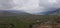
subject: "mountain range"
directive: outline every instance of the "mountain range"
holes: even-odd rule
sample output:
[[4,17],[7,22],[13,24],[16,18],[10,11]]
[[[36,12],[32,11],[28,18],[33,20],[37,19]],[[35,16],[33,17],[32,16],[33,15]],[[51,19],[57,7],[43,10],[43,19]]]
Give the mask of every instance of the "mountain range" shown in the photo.
[[[0,10],[0,16],[3,15],[3,16],[6,15],[4,16],[9,15],[32,15],[30,14],[20,10]],[[60,14],[60,7],[59,9],[53,11],[49,11],[38,13],[33,14],[35,15],[43,15],[41,14],[46,15],[53,15]]]
[[41,15],[56,15],[60,14],[60,8],[55,10],[50,11],[40,12],[34,14]]
[[1,15],[5,16],[10,15],[8,16],[19,15],[28,15],[30,14],[19,10],[0,10],[0,16],[3,16]]

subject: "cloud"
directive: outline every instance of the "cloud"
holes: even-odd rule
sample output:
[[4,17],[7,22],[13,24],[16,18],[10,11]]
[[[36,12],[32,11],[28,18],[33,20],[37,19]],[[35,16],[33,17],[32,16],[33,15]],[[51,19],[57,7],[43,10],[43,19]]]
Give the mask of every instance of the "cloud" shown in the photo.
[[[2,5],[3,8],[6,8],[4,7],[17,10],[22,10],[28,13],[32,13],[43,12],[52,10],[56,10],[54,9],[50,9],[53,8],[60,8],[60,0],[3,0],[5,1],[1,0],[0,1],[0,10]],[[9,1],[9,2],[8,3],[8,1]]]
[[3,10],[13,8],[14,5],[15,7],[15,2],[14,4],[13,0],[0,0],[0,10],[3,9]]
[[[60,8],[60,0],[27,0],[29,1],[25,0],[27,1],[23,0],[22,2],[18,2],[19,6],[17,6],[17,9],[22,10],[23,10],[29,13],[42,12],[46,11],[51,10],[51,8]],[[19,4],[22,3],[21,5]],[[52,9],[54,10],[56,9]]]

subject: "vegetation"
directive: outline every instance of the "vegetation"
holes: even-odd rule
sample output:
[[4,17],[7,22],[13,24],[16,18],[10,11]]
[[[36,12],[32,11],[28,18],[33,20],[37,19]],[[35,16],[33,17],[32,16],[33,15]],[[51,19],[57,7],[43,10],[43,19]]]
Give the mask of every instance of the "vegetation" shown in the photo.
[[[60,18],[59,16],[55,15],[19,15],[15,16],[10,16],[0,17],[0,25],[1,26],[0,28],[2,28],[2,26],[3,28],[7,27],[8,24],[10,23],[14,24],[14,28],[29,28],[29,25],[35,23],[40,23],[38,24],[45,22],[45,21],[49,21],[56,22],[60,20],[59,18]],[[2,25],[2,24],[6,24],[5,27],[4,27]],[[39,20],[39,22],[36,21]]]

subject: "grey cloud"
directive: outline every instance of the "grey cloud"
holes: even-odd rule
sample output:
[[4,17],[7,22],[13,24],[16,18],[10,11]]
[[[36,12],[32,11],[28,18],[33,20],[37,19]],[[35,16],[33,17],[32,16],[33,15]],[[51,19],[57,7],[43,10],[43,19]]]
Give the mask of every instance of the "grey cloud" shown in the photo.
[[12,0],[0,0],[0,9],[8,9],[14,7],[12,6],[16,6],[15,5]]
[[[17,9],[21,10],[25,10],[25,12],[32,13],[39,12],[43,12],[52,10],[56,10],[58,8],[60,8],[60,0],[56,0],[56,2],[54,3],[50,2],[52,3],[48,2],[48,0],[0,0],[0,9],[10,9],[15,7],[16,9],[17,7],[16,11]],[[52,9],[52,8],[56,8],[56,9]],[[42,7],[42,8],[41,9],[41,7]]]

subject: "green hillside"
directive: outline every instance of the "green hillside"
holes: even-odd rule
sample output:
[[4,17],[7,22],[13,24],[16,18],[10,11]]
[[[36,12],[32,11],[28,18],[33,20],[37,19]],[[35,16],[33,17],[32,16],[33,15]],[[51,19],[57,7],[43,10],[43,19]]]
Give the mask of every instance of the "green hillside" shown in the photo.
[[30,24],[37,23],[37,20],[39,20],[38,24],[39,22],[39,24],[45,22],[45,21],[49,21],[56,22],[60,20],[59,18],[60,18],[59,16],[55,15],[19,15],[15,16],[6,16],[2,17],[4,16],[0,17],[0,25],[1,27],[0,28],[9,28],[7,27],[9,23],[10,25],[10,23],[14,25],[14,27],[12,28],[29,28],[29,26]]

